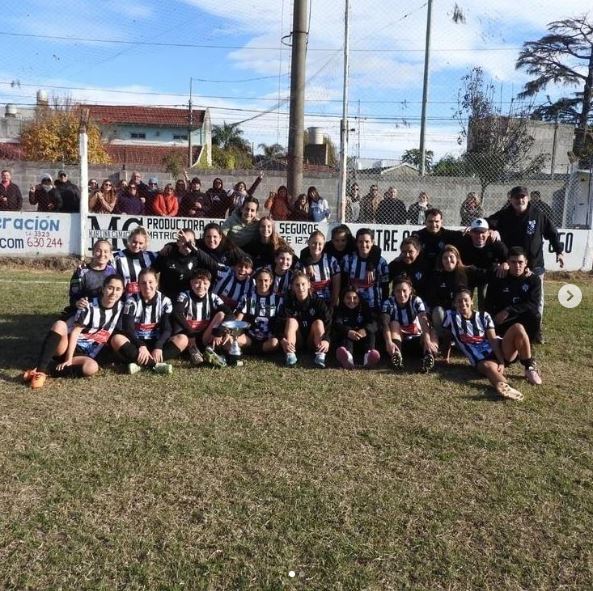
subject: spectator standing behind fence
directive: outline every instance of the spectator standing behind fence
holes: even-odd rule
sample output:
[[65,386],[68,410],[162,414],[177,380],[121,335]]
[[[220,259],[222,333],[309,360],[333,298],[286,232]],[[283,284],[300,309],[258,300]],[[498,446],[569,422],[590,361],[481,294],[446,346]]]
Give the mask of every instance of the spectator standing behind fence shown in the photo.
[[206,191],[205,207],[206,215],[207,217],[216,218],[225,218],[231,201],[223,186],[223,182],[221,178],[215,178],[212,187]]
[[301,193],[296,198],[291,211],[287,219],[294,221],[304,221],[309,219],[308,206],[307,196],[305,193]]
[[359,223],[375,223],[375,216],[380,200],[379,190],[377,185],[370,185],[369,193],[362,197],[360,201],[360,214],[358,220]]
[[378,205],[375,217],[378,224],[406,224],[407,212],[406,207],[403,201],[397,197],[397,190],[393,187],[389,187],[387,191],[385,192],[383,200]]
[[88,195],[89,197],[99,190],[98,180],[91,178],[88,182]]
[[410,224],[415,225],[424,225],[427,210],[431,209],[433,207],[429,202],[429,195],[425,192],[420,192],[416,202],[412,203],[408,209],[407,214],[407,218]]
[[55,187],[59,192],[62,199],[62,203],[61,212],[66,213],[76,213],[80,211],[80,190],[77,185],[76,185],[69,180],[67,173],[63,170],[58,171],[58,179],[54,182]]
[[89,210],[94,213],[103,214],[109,214],[113,212],[117,204],[117,195],[111,181],[106,179],[102,182],[100,190],[94,193],[89,199]]
[[205,213],[204,207],[205,199],[205,195],[201,190],[201,180],[197,177],[193,177],[189,184],[189,188],[183,197],[180,204],[179,213],[179,217],[204,217]]
[[41,183],[35,187],[31,187],[29,193],[29,203],[33,205],[37,205],[37,211],[42,212],[58,212],[61,210],[62,200],[60,193],[55,188],[51,177],[48,173],[41,176]]
[[307,192],[307,196],[309,216],[310,221],[319,222],[329,221],[330,216],[331,214],[328,202],[327,200],[321,197],[316,187],[310,186]]
[[[271,191],[264,204],[264,208],[268,209],[270,213],[270,217],[274,220],[288,220],[291,212],[290,201],[287,188],[286,186],[279,186],[277,192]],[[304,219],[308,219],[307,215]]]
[[11,172],[5,169],[1,171],[0,194],[0,211],[18,211],[22,210],[23,201],[21,192],[19,186],[11,182]]
[[176,197],[178,201],[178,205],[180,206],[182,200],[186,193],[188,189],[186,181],[182,179],[178,179],[175,184],[174,192]]
[[114,210],[117,213],[131,215],[140,215],[144,214],[144,203],[138,193],[138,188],[135,182],[130,182],[125,190],[119,193],[118,192],[116,206]]
[[481,205],[481,200],[477,193],[473,192],[467,193],[467,196],[460,208],[461,225],[465,226],[469,226],[474,219],[483,218],[483,209]]
[[247,189],[245,181],[241,181],[235,184],[234,189],[228,192],[229,202],[229,215],[236,209],[240,209],[244,201],[248,196],[252,197],[263,178],[263,172],[260,172],[249,189]]
[[553,221],[554,217],[552,209],[549,204],[541,200],[541,193],[538,191],[532,191],[530,194],[530,201],[533,207],[538,210],[546,216],[549,220]]
[[360,200],[360,191],[358,183],[354,182],[351,186],[349,194],[346,197],[346,222],[354,223],[358,221],[360,216],[361,205]]
[[172,184],[171,183],[167,183],[164,188],[162,193],[159,193],[156,197],[153,204],[153,209],[154,215],[164,217],[176,217],[179,209],[179,203]]

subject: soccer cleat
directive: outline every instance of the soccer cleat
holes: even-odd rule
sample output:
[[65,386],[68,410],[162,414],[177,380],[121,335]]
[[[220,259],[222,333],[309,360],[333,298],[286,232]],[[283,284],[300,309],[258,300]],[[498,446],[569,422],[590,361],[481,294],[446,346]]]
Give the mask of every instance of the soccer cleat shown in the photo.
[[364,368],[372,368],[378,365],[381,359],[380,352],[375,349],[371,349],[365,353],[363,363]]
[[129,363],[127,367],[127,370],[128,374],[133,375],[141,371],[143,367],[135,363]]
[[432,353],[426,353],[423,358],[422,361],[421,371],[425,373],[427,373],[431,371],[434,367],[435,363],[435,359]]
[[401,353],[397,348],[391,358],[391,364],[394,371],[402,370],[404,366],[403,362],[403,358]]
[[504,398],[519,401],[523,400],[523,396],[522,393],[515,389],[505,382],[500,382],[496,384],[496,390],[499,395]]
[[286,354],[285,365],[288,367],[292,367],[296,366],[298,359],[295,353],[288,353]]
[[222,368],[227,366],[227,362],[225,358],[221,355],[217,354],[212,347],[206,347],[204,354],[204,359],[210,364],[215,367]]
[[526,368],[524,374],[526,379],[530,384],[535,385],[542,385],[542,380],[537,367],[535,364],[533,364]]
[[204,360],[203,356],[199,349],[195,346],[190,346],[188,350],[190,358],[191,363],[196,366],[203,364]]
[[344,347],[339,347],[336,351],[336,357],[341,366],[345,369],[354,369],[354,360],[352,354]]
[[320,352],[315,355],[314,360],[314,365],[320,368],[325,368],[326,366],[326,354]]
[[153,367],[152,369],[154,373],[169,375],[173,373],[173,368],[171,364],[165,363],[156,363]]
[[32,369],[26,370],[22,373],[22,379],[23,379],[25,383],[30,383],[33,378],[36,372],[37,372],[36,368]]
[[39,389],[43,387],[45,383],[47,378],[47,374],[43,372],[34,371],[35,372],[31,379],[30,384],[31,389]]

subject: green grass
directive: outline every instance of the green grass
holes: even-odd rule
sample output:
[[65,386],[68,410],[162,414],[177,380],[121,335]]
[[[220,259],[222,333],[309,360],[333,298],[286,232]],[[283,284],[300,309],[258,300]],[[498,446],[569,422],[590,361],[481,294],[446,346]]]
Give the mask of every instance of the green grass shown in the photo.
[[586,589],[593,587],[593,419],[590,400],[593,389],[593,282],[585,277],[577,280],[586,295],[578,311],[563,310],[554,298],[560,283],[547,284],[546,344],[536,350],[545,383],[540,389],[526,385],[517,366],[510,369],[512,380],[527,396],[523,404],[495,400],[486,385],[460,358],[429,376],[341,370],[286,369],[267,361],[248,359],[246,368],[196,370],[177,360],[173,376],[123,375],[110,368],[91,380],[53,380],[38,393],[21,385],[18,373],[35,359],[42,336],[63,305],[66,285],[29,283],[49,279],[66,282],[68,275],[4,270],[0,293],[0,587],[12,589]]

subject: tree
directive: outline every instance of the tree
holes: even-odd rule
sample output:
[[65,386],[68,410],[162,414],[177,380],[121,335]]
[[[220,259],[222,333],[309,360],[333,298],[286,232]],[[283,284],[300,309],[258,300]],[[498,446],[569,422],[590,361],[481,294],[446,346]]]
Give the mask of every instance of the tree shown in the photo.
[[282,146],[280,144],[276,143],[270,145],[263,143],[258,144],[258,148],[262,150],[266,160],[277,160],[286,157],[286,149]]
[[[35,118],[23,127],[21,132],[20,141],[27,160],[58,162],[65,164],[74,164],[80,162],[79,145],[80,107],[73,106],[67,102],[60,106],[57,101],[53,106],[42,106],[37,108]],[[87,126],[88,144],[88,159],[90,164],[107,164],[111,161],[101,141],[101,133],[98,126],[90,120]]]
[[466,163],[462,157],[456,157],[452,155],[446,155],[439,160],[432,169],[432,176],[467,176],[467,167]]
[[240,129],[237,124],[229,124],[224,121],[222,125],[214,125],[212,128],[212,144],[219,147],[223,150],[234,148],[241,151],[250,152],[250,145],[243,137],[243,130]]
[[476,67],[467,75],[462,78],[463,84],[458,96],[458,108],[456,115],[461,126],[460,143],[465,139],[467,143],[467,150],[462,157],[467,173],[477,176],[480,182],[482,198],[486,189],[490,184],[532,174],[541,170],[547,159],[547,154],[530,155],[535,140],[529,132],[527,111],[515,111],[512,104],[505,114],[495,101],[493,84],[485,82],[482,68]]
[[540,106],[537,111],[538,116],[551,120],[562,114],[566,121],[577,125],[574,141],[573,151],[578,156],[585,156],[585,144],[592,111],[593,95],[593,25],[586,16],[555,21],[548,24],[549,33],[536,41],[525,42],[516,63],[516,69],[522,69],[535,78],[526,83],[523,91],[519,94],[519,98],[532,97],[551,84],[561,84],[565,86],[575,86],[581,88],[572,98],[564,97],[553,103]]
[[229,148],[225,150],[218,146],[213,145],[212,150],[212,163],[214,168],[231,169],[249,169],[253,167],[251,153],[234,147]]
[[[401,162],[412,165],[418,168],[420,167],[421,159],[421,153],[419,149],[413,148],[414,149],[409,149],[404,152],[401,158]],[[425,150],[425,167],[427,172],[430,172],[434,156],[434,152],[431,150]]]
[[166,172],[170,173],[173,178],[179,178],[184,169],[186,160],[179,151],[172,151],[162,157],[162,163]]

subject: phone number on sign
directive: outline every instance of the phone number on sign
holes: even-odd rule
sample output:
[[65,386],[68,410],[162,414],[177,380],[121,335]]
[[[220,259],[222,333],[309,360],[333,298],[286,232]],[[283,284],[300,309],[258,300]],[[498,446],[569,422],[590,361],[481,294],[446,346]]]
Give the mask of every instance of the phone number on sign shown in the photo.
[[27,246],[33,248],[45,248],[49,249],[56,248],[60,248],[64,245],[61,238],[44,237],[40,236],[29,236],[26,240]]

